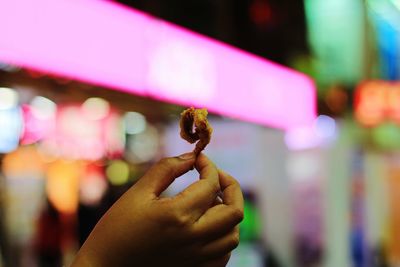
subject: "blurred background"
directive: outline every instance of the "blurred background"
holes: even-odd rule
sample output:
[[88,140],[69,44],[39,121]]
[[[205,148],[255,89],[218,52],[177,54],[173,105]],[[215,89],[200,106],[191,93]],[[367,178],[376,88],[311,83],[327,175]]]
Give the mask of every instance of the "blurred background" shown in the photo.
[[[316,110],[312,123],[302,127],[281,127],[248,118],[254,111],[254,103],[245,103],[248,107],[241,110],[243,117],[210,109],[210,122],[214,129],[213,138],[205,152],[210,158],[240,181],[245,197],[245,218],[241,225],[241,244],[234,252],[228,266],[337,267],[400,267],[400,0],[192,0],[188,1],[134,0],[106,1],[110,9],[135,9],[146,18],[153,17],[158,21],[166,21],[236,48],[235,52],[255,55],[260,62],[274,62],[312,78],[315,94],[311,108]],[[110,84],[63,73],[62,64],[53,71],[34,64],[42,59],[41,55],[30,55],[25,49],[34,45],[29,41],[42,38],[27,30],[29,25],[18,25],[29,12],[44,11],[56,21],[53,9],[45,7],[52,1],[3,0],[0,4],[0,14],[6,10],[12,19],[1,20],[0,35],[4,42],[10,35],[28,39],[24,43],[10,42],[13,46],[0,46],[0,266],[67,266],[102,214],[158,159],[189,151],[193,148],[179,137],[179,115],[189,102],[130,91],[127,87]],[[192,171],[186,178],[177,180],[166,193],[176,194],[197,177]],[[94,58],[92,63],[110,65],[117,73],[130,70],[125,66],[115,65],[111,57]],[[73,24],[81,14],[64,11],[70,18],[72,33],[81,26]],[[291,105],[267,101],[257,108],[268,109],[271,103],[290,111]],[[10,52],[15,45],[22,47],[18,60],[10,60]],[[64,45],[79,48],[83,40],[70,38]],[[179,85],[190,72],[181,71],[173,83]],[[172,57],[163,60],[179,61],[185,69],[186,57]],[[74,4],[105,3],[99,0],[78,0]],[[106,29],[112,21],[94,26],[100,32]],[[55,34],[47,36],[46,42],[57,42]],[[220,94],[221,101],[239,93]],[[178,54],[190,51],[190,47],[178,47]],[[191,84],[202,92],[197,83],[205,81],[193,79]],[[55,54],[55,47],[45,51],[46,56]],[[260,71],[255,67],[245,67],[249,73]],[[139,55],[144,47],[131,46]],[[307,99],[300,96],[295,101],[305,104]],[[213,69],[210,65],[206,72],[214,78]],[[158,73],[164,78],[172,73]]]

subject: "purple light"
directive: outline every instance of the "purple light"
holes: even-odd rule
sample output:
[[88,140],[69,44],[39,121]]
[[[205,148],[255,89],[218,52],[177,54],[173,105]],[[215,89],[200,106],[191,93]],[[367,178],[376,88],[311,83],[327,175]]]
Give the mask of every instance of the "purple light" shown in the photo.
[[328,116],[324,115],[320,115],[313,124],[307,127],[294,128],[289,130],[285,133],[285,141],[288,148],[292,150],[303,150],[328,145],[333,143],[337,137],[338,131],[336,123],[334,119]]
[[131,9],[106,1],[80,0],[5,0],[0,2],[0,60],[10,64],[36,69],[111,88],[179,104],[205,107],[213,112],[282,129],[289,129],[312,123],[316,117],[315,88],[314,83],[307,76],[199,35]]

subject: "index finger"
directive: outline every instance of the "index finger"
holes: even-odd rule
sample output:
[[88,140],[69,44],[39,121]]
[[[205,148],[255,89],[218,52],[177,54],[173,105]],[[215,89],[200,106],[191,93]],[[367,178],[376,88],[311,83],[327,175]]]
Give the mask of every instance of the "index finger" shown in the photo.
[[220,187],[218,170],[211,160],[208,159],[205,155],[201,153],[197,158],[195,163],[195,167],[198,171],[200,175],[200,179],[188,187],[176,196],[175,200],[181,203],[186,210],[192,214],[193,220],[197,220],[208,209],[212,206],[216,197],[220,191]]

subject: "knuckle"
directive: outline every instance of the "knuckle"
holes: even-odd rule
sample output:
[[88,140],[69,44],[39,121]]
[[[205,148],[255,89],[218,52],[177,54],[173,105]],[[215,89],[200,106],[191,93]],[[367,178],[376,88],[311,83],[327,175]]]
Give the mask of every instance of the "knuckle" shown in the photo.
[[164,202],[162,207],[160,207],[161,210],[164,215],[165,223],[173,228],[178,227],[185,227],[189,226],[192,222],[191,214],[183,209],[181,205],[173,201],[169,200]]
[[173,224],[177,226],[178,227],[184,227],[189,225],[190,221],[190,217],[189,215],[182,212],[174,211],[176,212],[172,212],[172,216],[171,217]]
[[177,224],[182,227],[184,227],[188,225],[189,225],[190,221],[189,216],[187,215],[181,215],[179,216],[178,216],[177,220]]
[[174,172],[173,163],[173,159],[169,158],[164,158],[160,160],[159,161],[156,166],[164,172]]
[[163,158],[159,160],[158,165],[163,168],[170,168],[171,166],[171,159],[169,158]]
[[219,192],[220,190],[220,186],[218,182],[214,182],[216,183],[210,183],[210,187],[213,193],[214,192]]
[[231,210],[231,216],[234,221],[238,223],[240,223],[244,218],[244,214],[243,210],[235,207],[232,207]]

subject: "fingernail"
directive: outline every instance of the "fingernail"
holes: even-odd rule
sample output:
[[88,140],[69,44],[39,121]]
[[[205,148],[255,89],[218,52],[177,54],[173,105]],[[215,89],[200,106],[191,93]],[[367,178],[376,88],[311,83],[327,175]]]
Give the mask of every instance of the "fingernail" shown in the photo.
[[188,153],[186,153],[179,156],[177,157],[183,160],[189,160],[194,158],[195,156],[196,155],[192,152]]

